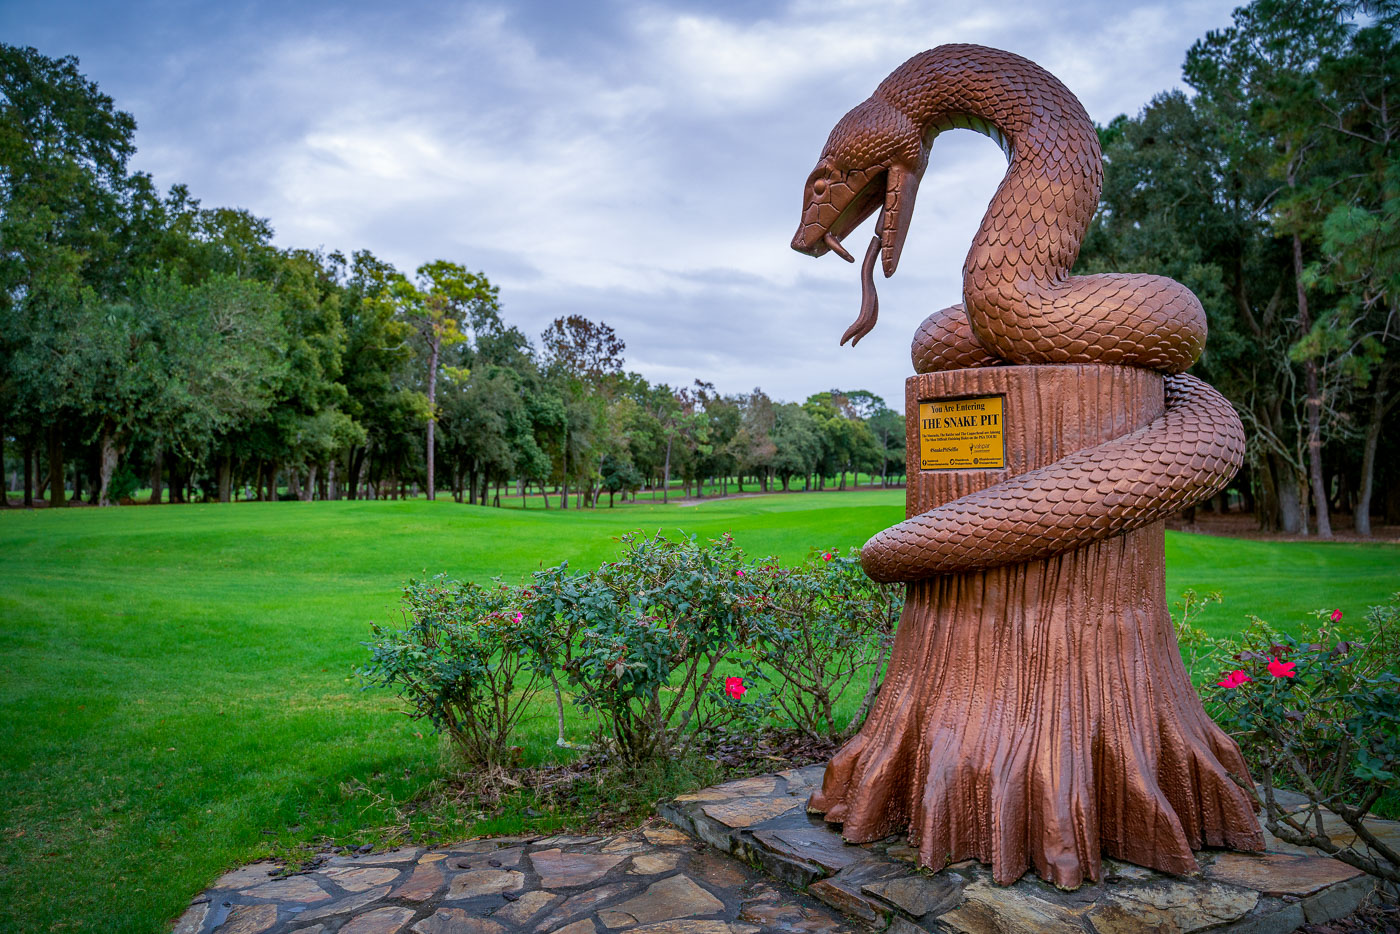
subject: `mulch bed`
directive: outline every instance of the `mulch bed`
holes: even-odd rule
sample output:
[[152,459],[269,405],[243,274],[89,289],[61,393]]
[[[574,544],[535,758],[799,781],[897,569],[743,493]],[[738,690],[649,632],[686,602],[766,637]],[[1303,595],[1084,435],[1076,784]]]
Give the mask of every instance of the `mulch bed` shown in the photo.
[[1364,906],[1352,915],[1323,924],[1308,924],[1296,930],[1305,934],[1400,934],[1400,905],[1391,903]]
[[[580,825],[595,833],[636,825],[638,814],[615,811],[611,802],[598,803],[596,789],[601,781],[617,778],[621,766],[604,753],[584,754],[571,762],[545,766],[513,769],[490,775],[475,773],[447,781],[447,793],[455,798],[472,800],[476,806],[488,811],[510,797],[527,789],[533,792],[536,803],[558,812],[578,815]],[[757,736],[745,735],[713,743],[705,748],[703,757],[719,766],[721,781],[725,781],[828,761],[840,743],[830,737],[814,738],[797,731],[772,731]]]

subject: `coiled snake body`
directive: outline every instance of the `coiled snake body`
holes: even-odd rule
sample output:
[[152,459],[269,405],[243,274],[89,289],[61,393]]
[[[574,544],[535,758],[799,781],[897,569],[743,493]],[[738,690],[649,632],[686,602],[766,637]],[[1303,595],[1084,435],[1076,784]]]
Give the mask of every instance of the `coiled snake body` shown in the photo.
[[863,267],[864,296],[860,316],[841,339],[859,341],[877,322],[873,270],[877,258],[888,278],[897,267],[933,138],[956,126],[984,132],[1002,145],[1010,166],[987,210],[964,265],[964,302],[929,315],[917,331],[912,351],[916,372],[1011,364],[1099,364],[1141,367],[1166,373],[1166,412],[1144,428],[908,519],[872,537],[861,553],[866,570],[878,581],[906,581],[1048,557],[1161,519],[1217,492],[1240,469],[1244,448],[1243,427],[1231,405],[1211,387],[1183,372],[1200,356],[1206,336],[1206,315],[1192,291],[1171,279],[1149,275],[1068,275],[1099,199],[1103,162],[1095,128],[1077,98],[1055,77],[1020,55],[973,45],[947,45],[913,56],[837,124],[806,184],[802,220],[792,248],[818,257],[831,250],[851,260],[839,241],[879,208],[881,215]]

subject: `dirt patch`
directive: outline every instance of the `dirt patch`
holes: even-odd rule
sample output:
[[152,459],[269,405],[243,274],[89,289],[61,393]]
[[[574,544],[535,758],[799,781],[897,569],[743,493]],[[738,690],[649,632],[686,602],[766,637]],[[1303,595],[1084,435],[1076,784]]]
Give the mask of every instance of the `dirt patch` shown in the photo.
[[695,506],[716,501],[763,496],[776,496],[813,493],[831,494],[857,492],[868,492],[882,490],[903,490],[903,485],[893,486],[888,487],[870,486],[848,487],[844,490],[837,487],[815,490],[793,489],[786,490],[774,489],[767,492],[749,492],[711,495],[701,498],[690,497],[686,498],[672,498],[669,504],[679,506]]
[[1373,534],[1369,537],[1358,536],[1355,532],[1352,516],[1346,515],[1332,516],[1333,534],[1332,539],[1319,539],[1315,534],[1304,536],[1293,533],[1262,531],[1253,515],[1242,513],[1219,514],[1207,511],[1198,511],[1193,522],[1187,522],[1178,516],[1167,519],[1167,528],[1175,531],[1216,536],[1278,542],[1313,542],[1328,541],[1358,543],[1400,543],[1400,525],[1383,525],[1373,523]]
[[1385,902],[1364,906],[1353,914],[1340,919],[1321,924],[1307,924],[1297,930],[1302,934],[1400,934],[1400,906],[1392,902]]

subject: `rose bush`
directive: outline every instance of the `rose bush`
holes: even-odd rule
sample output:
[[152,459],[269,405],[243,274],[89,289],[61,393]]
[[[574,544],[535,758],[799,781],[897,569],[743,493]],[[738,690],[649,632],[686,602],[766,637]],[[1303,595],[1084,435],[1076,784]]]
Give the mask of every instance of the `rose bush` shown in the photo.
[[[1364,820],[1386,798],[1393,808],[1400,799],[1400,620],[1399,593],[1387,605],[1374,607],[1356,632],[1343,629],[1341,610],[1317,611],[1318,624],[1295,637],[1254,616],[1242,636],[1233,640],[1203,640],[1226,669],[1201,691],[1208,711],[1238,742],[1261,789],[1265,824],[1271,833],[1288,843],[1315,847],[1390,883],[1400,884],[1400,853],[1373,835]],[[1302,794],[1308,802],[1298,809],[1282,805],[1276,791],[1285,788]],[[1341,835],[1326,819],[1325,810],[1338,815],[1351,833]],[[1256,788],[1236,777],[1253,796]]]
[[[476,587],[439,577],[404,588],[403,627],[374,627],[370,663],[360,671],[367,684],[394,688],[407,701],[410,715],[427,719],[472,763],[501,764],[510,752],[510,734],[524,709],[549,687],[555,692],[561,741],[564,746],[563,692],[598,718],[594,745],[631,764],[682,756],[710,742],[773,724],[776,715],[810,735],[851,731],[862,720],[876,691],[902,601],[902,588],[877,585],[864,575],[855,556],[826,551],[795,567],[784,567],[773,557],[753,563],[728,536],[711,541],[625,535],[618,559],[593,570],[572,570],[566,564],[536,572],[525,586]],[[849,688],[861,699],[853,713],[839,714],[841,698]]]
[[[770,557],[754,571],[760,599],[752,651],[754,659],[776,686],[773,700],[793,724],[810,736],[831,735],[848,736],[861,725],[877,691],[904,600],[904,585],[883,585],[871,580],[862,570],[855,548],[846,556],[828,550],[797,566],[784,567]],[[863,686],[862,699],[857,709],[838,724],[837,704],[852,683]]]
[[730,689],[728,680],[745,664],[740,654],[752,641],[752,613],[758,590],[744,567],[744,554],[728,537],[706,542],[631,535],[623,537],[621,557],[593,571],[571,573],[563,566],[536,573],[530,611],[537,619],[551,619],[556,634],[550,664],[564,673],[575,692],[575,703],[601,715],[599,741],[631,763],[687,754],[698,739],[760,719],[765,706],[763,699]]
[[524,614],[522,590],[497,582],[491,588],[450,580],[441,575],[425,581],[410,580],[402,592],[402,627],[371,625],[370,662],[358,671],[366,683],[394,689],[406,703],[410,717],[427,719],[434,729],[446,734],[467,762],[485,767],[502,766],[511,761],[511,734],[520,717],[547,682],[552,632],[537,616]]

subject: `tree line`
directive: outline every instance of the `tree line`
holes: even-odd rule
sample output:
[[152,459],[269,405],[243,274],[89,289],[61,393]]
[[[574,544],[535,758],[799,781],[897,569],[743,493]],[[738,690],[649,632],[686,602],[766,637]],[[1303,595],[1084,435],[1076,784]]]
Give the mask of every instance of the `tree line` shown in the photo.
[[[572,316],[557,319],[535,343],[503,318],[498,291],[485,276],[448,261],[427,262],[410,277],[369,253],[275,248],[269,223],[242,210],[202,207],[182,185],[159,194],[148,176],[126,170],[136,123],[79,72],[76,60],[0,45],[0,439],[27,504],[43,486],[56,504],[68,489],[101,503],[142,484],[173,498],[293,497],[378,497],[447,490],[466,502],[497,502],[502,490],[553,492],[575,505],[679,481],[700,491],[706,478],[820,487],[855,470],[894,478],[903,473],[903,419],[868,392],[822,392],[799,404],[775,402],[760,391],[726,397],[704,382],[678,389],[625,372],[622,340],[606,324]],[[1400,524],[1400,360],[1396,352],[1400,282],[1400,119],[1396,99],[1400,10],[1394,1],[1256,0],[1192,46],[1183,65],[1188,90],[1159,94],[1139,113],[1101,126],[1106,182],[1076,272],[1158,272],[1189,284],[1205,304],[1212,334],[1196,372],[1229,396],[1247,425],[1249,460],[1233,488],[1263,528],[1330,536],[1334,514],[1351,513],[1358,533],[1369,534],[1373,515]]]
[[1100,130],[1106,166],[1101,206],[1080,255],[1080,271],[1159,272],[1188,284],[1203,299],[1211,334],[1196,372],[1228,396],[1245,422],[1249,443],[1247,464],[1235,485],[1264,528],[1331,536],[1333,513],[1351,513],[1358,533],[1370,534],[1372,514],[1400,524],[1400,432],[1397,425],[1400,274],[1400,8],[1393,2],[1360,5],[1319,0],[1259,0],[1235,11],[1230,27],[1210,32],[1187,52],[1183,74],[1190,91],[1160,93],[1135,117],[1121,116]]
[[674,477],[687,493],[749,480],[762,488],[817,487],[860,471],[888,480],[903,473],[903,418],[869,392],[823,392],[800,404],[776,402],[761,391],[725,396],[708,383],[673,389],[624,370],[624,341],[609,326],[574,315],[556,319],[535,343],[504,318],[498,290],[485,275],[444,259],[426,263],[409,276],[365,250],[351,253],[275,247],[270,222],[239,209],[205,207],[182,185],[158,193],[148,175],[127,170],[136,123],[67,58],[51,59],[30,48],[0,46],[0,441],[4,446],[7,487],[19,487],[23,501],[115,503],[148,486],[150,501],[375,498],[449,492],[462,502],[499,504],[501,492],[543,494],[543,505],[590,506],[651,486],[667,498]]

